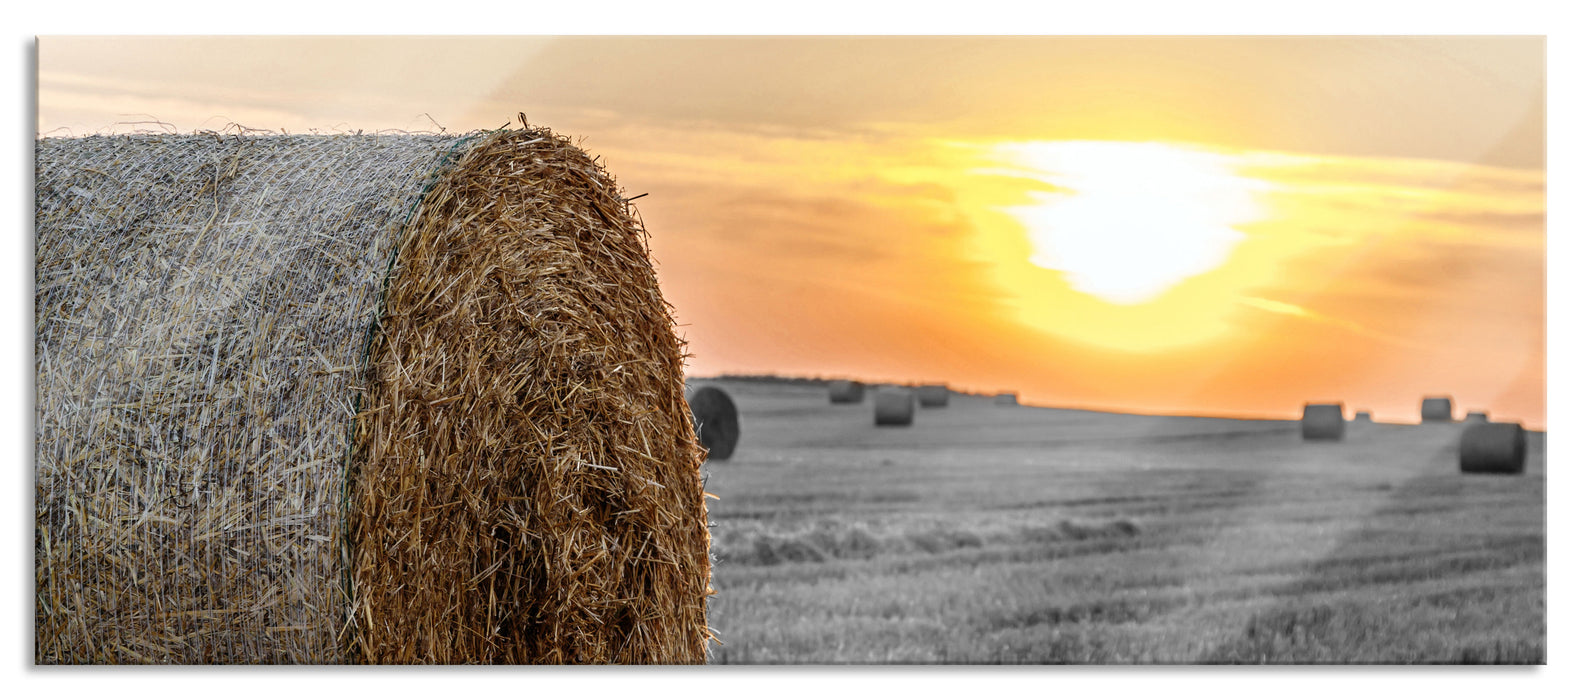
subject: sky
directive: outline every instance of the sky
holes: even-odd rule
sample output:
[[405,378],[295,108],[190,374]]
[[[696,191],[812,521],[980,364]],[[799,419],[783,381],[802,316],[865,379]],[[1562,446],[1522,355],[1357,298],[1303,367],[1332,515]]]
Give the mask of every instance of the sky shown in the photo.
[[1546,41],[1541,37],[684,37],[47,37],[37,42],[37,134],[58,137],[111,131],[255,128],[297,133],[392,129],[458,132],[507,125],[518,115],[580,140],[638,200],[662,286],[689,344],[691,374],[766,373],[950,384],[966,391],[1018,391],[1024,403],[1142,412],[1292,418],[1306,401],[1339,401],[1385,420],[1415,421],[1422,396],[1452,394],[1458,407],[1546,426]]

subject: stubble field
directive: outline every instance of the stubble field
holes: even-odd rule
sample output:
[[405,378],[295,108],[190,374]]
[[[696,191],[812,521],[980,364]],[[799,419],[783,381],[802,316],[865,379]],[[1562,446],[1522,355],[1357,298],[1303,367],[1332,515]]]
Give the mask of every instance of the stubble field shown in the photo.
[[1545,434],[1531,432],[1526,475],[1460,475],[1455,447],[1462,425],[1349,424],[1342,443],[1302,442],[1296,422],[1140,416],[993,404],[991,398],[953,394],[946,409],[919,409],[910,428],[875,428],[872,402],[833,406],[819,383],[706,381],[731,393],[741,414],[742,438],[732,459],[705,466],[716,557],[710,623],[725,643],[713,647],[713,664],[1058,663],[1543,663],[1545,659]]

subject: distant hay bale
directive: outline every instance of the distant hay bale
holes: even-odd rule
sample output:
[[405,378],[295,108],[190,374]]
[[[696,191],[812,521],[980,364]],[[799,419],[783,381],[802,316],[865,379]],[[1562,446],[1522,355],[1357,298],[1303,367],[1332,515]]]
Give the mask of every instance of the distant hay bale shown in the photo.
[[1459,446],[1459,463],[1461,473],[1519,474],[1524,472],[1527,443],[1526,431],[1518,423],[1491,422],[1469,425],[1463,430]]
[[875,392],[875,426],[910,426],[913,421],[915,396],[913,390],[903,387],[884,387]]
[[950,391],[946,385],[923,385],[918,390],[918,401],[920,406],[926,408],[936,408],[948,406]]
[[865,386],[860,382],[845,380],[829,381],[828,386],[830,402],[835,404],[858,403],[863,402]]
[[1372,423],[1371,411],[1356,411],[1352,420],[1356,423]]
[[646,232],[605,170],[563,136],[532,128],[449,135],[225,136],[210,134],[37,139],[35,146],[35,663],[699,663],[707,659],[708,534],[699,469],[702,459],[684,395],[683,349],[650,262]]
[[688,400],[692,413],[694,425],[700,441],[707,450],[707,459],[718,461],[729,460],[740,437],[740,429],[737,409],[733,401],[725,391],[713,386],[705,386],[695,390]]
[[1001,393],[994,397],[994,404],[1004,406],[1014,406],[1019,405],[1018,395],[1014,393]]
[[1421,417],[1421,422],[1453,421],[1453,412],[1452,399],[1448,397],[1427,397],[1422,400]]
[[1489,418],[1487,412],[1479,411],[1469,411],[1464,418],[1464,422],[1469,423],[1485,423],[1489,422]]
[[1342,404],[1321,404],[1307,403],[1304,408],[1301,424],[1301,432],[1303,440],[1341,440],[1344,436],[1345,421]]

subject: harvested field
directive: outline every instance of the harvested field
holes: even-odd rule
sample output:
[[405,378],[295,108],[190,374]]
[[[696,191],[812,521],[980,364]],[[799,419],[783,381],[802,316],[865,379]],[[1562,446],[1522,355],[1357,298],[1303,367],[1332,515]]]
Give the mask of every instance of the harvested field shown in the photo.
[[728,470],[710,476],[717,562],[709,620],[721,637],[713,664],[968,663],[1298,663],[1543,663],[1546,659],[1545,434],[1532,432],[1525,475],[1459,474],[1456,446],[1463,426],[1374,424],[1340,442],[1303,442],[1297,422],[1140,416],[1030,407],[1008,411],[986,396],[956,395],[949,411],[919,411],[910,431],[876,429],[865,406],[831,406],[822,389],[746,382],[729,384],[747,435]]

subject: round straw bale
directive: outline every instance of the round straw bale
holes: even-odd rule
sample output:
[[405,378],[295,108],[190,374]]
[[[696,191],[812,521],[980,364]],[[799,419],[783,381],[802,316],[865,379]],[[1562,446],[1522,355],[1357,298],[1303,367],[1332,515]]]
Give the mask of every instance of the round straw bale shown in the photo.
[[1453,406],[1451,397],[1427,397],[1422,400],[1421,415],[1422,422],[1440,422],[1453,420]]
[[1372,423],[1371,411],[1356,411],[1352,420],[1356,423]]
[[902,387],[882,387],[875,394],[875,426],[910,426],[913,420],[915,397],[913,390]]
[[856,403],[862,403],[864,396],[864,385],[860,382],[845,380],[836,380],[828,382],[828,387],[830,402],[835,404]]
[[1520,424],[1513,423],[1492,422],[1469,425],[1463,430],[1459,446],[1459,463],[1461,473],[1519,474],[1524,472],[1527,442],[1526,432]]
[[1307,403],[1304,408],[1301,424],[1301,432],[1303,440],[1342,440],[1344,435],[1345,421],[1341,404],[1321,404]]
[[1001,393],[994,397],[994,405],[1012,406],[1019,405],[1017,394],[1013,393]]
[[739,439],[740,432],[737,408],[727,393],[718,387],[704,386],[694,391],[688,400],[692,413],[695,429],[702,444],[708,451],[707,459],[719,461],[729,460]]
[[1487,412],[1479,411],[1469,411],[1464,418],[1464,422],[1469,423],[1484,423],[1489,422],[1489,418]]
[[683,351],[648,255],[645,231],[604,169],[568,140],[541,128],[452,135],[263,136],[200,134],[38,139],[35,146],[36,569],[35,663],[699,663],[707,657],[708,534],[699,468],[703,459],[684,396]]
[[917,390],[919,406],[926,408],[936,408],[948,406],[950,391],[946,385],[924,385]]

